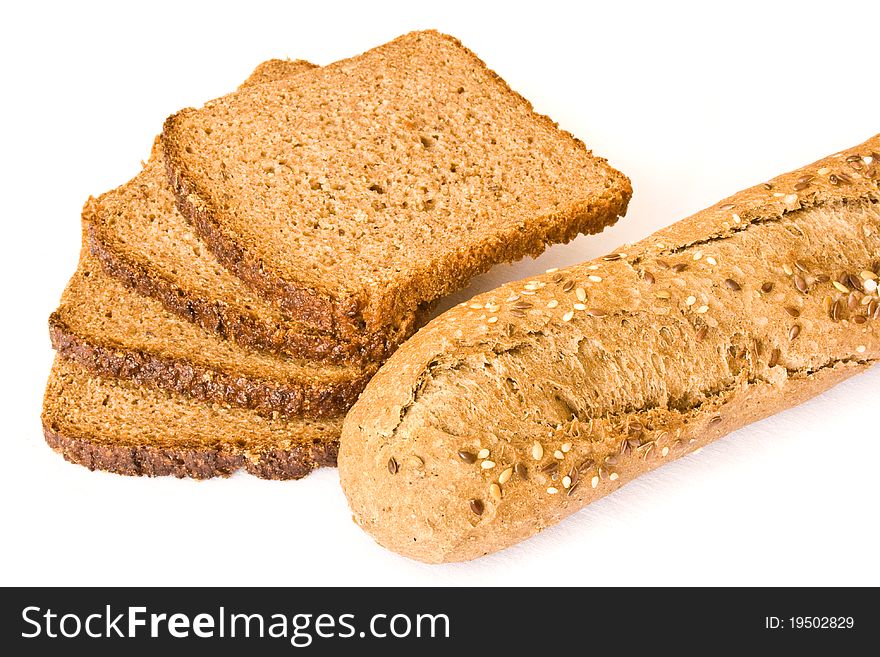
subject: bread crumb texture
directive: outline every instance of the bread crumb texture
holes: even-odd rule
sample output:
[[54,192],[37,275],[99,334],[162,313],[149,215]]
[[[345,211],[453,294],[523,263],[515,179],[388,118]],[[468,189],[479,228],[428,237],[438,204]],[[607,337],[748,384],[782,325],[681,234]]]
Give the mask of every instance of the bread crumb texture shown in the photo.
[[[796,404],[869,367],[880,357],[880,214],[879,135],[858,146],[739,193],[640,242],[581,265],[506,285],[461,304],[433,321],[390,359],[368,386],[345,420],[339,462],[341,481],[358,523],[387,548],[426,562],[467,560],[499,550],[535,534],[644,472],[697,449],[739,427]],[[390,458],[400,465],[392,475],[386,465]]]
[[541,253],[547,243],[566,242],[580,233],[598,232],[624,214],[631,191],[629,181],[524,100],[454,38],[430,31],[411,33],[354,58],[309,71],[292,80],[268,83],[174,115],[166,121],[162,142],[169,176],[181,210],[217,257],[236,274],[299,321],[340,334],[384,331],[411,315],[419,305],[453,291],[495,263]]

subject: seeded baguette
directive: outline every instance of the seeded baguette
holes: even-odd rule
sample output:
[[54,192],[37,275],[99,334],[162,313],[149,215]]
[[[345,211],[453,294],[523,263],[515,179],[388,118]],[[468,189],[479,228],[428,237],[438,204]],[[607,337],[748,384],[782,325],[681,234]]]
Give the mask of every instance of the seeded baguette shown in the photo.
[[251,409],[264,416],[327,418],[337,417],[347,411],[378,366],[331,365],[279,357],[240,347],[169,313],[154,299],[141,296],[102,271],[101,267],[84,248],[77,271],[64,291],[59,307],[51,316],[49,322],[53,347],[63,356],[94,372],[173,392],[202,401]]
[[[307,358],[324,362],[366,364],[385,359],[401,341],[415,331],[423,315],[410,315],[393,335],[363,334],[344,340],[296,321],[260,297],[251,293],[241,281],[222,267],[193,233],[191,228],[177,210],[165,173],[161,153],[156,144],[143,171],[126,184],[86,202],[82,215],[92,253],[100,260],[106,271],[142,294],[158,299],[168,311],[247,348],[256,348],[297,358]],[[240,88],[295,76],[316,66],[304,61],[270,60],[259,65]]]
[[502,549],[533,535],[642,474],[701,447],[742,426],[792,406],[868,368],[880,358],[880,301],[876,287],[880,268],[880,134],[858,146],[742,192],[604,258],[501,287],[454,308],[430,323],[380,368],[344,421],[339,458],[340,479],[357,523],[383,546],[425,562],[465,561]]
[[254,289],[300,322],[343,336],[395,332],[422,305],[455,290],[492,265],[541,253],[546,245],[602,230],[625,212],[631,191],[628,179],[589,152],[581,142],[538,113],[471,52],[452,37],[431,31],[410,33],[359,56],[304,73],[296,78],[242,90],[199,109],[183,110],[166,120],[162,142],[168,176],[180,210],[218,260]]
[[229,475],[240,469],[264,479],[296,479],[304,476],[317,467],[335,464],[341,420],[316,421],[306,420],[285,421],[268,419],[246,409],[222,407],[159,392],[115,378],[99,376],[58,355],[52,368],[44,399],[42,422],[46,442],[68,461],[95,470],[102,470],[125,475],[190,477],[199,479]]

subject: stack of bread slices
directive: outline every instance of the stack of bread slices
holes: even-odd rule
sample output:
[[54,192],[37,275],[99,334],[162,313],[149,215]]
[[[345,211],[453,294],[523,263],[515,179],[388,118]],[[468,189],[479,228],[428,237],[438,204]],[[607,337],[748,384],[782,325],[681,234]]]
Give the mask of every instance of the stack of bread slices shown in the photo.
[[539,254],[547,244],[602,230],[624,213],[631,192],[629,181],[526,102],[454,38],[430,31],[410,33],[361,55],[320,68],[303,61],[272,60],[261,65],[235,93],[169,117],[141,173],[127,183],[84,204],[81,261],[49,323],[57,355],[46,390],[42,422],[47,442],[70,462],[123,474],[210,477],[244,469],[262,478],[299,478],[315,467],[335,463],[342,418],[384,360],[426,320],[434,302],[496,263]]

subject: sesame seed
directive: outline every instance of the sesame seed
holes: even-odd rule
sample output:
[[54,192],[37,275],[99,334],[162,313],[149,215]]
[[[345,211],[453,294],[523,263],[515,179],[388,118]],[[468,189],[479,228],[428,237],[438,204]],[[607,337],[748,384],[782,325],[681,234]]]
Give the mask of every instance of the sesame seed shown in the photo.
[[514,467],[514,471],[520,478],[524,480],[528,479],[528,470],[524,463],[520,462],[517,462]]
[[551,299],[547,304],[547,308],[549,309],[556,308],[559,304],[558,300],[554,299]]
[[506,300],[506,302],[512,302],[516,301],[520,298],[518,294],[512,293]]
[[547,493],[551,495],[557,494],[558,493],[558,489],[556,487],[552,487],[552,486],[547,488]]
[[591,479],[591,486],[594,490],[598,487],[599,483],[599,477],[595,474]]
[[702,258],[703,254],[701,251],[696,251],[693,256],[693,260],[696,261],[700,260]]
[[496,483],[491,483],[489,489],[489,493],[491,498],[495,500],[496,502],[502,500],[502,494],[500,486]]
[[618,473],[614,472],[612,472],[611,474],[610,472],[609,479],[612,481],[616,481],[619,477]]
[[484,460],[481,464],[481,468],[485,470],[494,468],[496,464],[493,461],[489,460]]
[[706,262],[711,265],[717,265],[717,261],[714,257],[710,256],[706,256]]
[[691,306],[695,304],[696,302],[696,297],[692,295],[686,298],[685,302],[687,306]]
[[732,203],[727,203],[719,206],[719,210],[724,211],[726,211],[731,209],[736,206]]
[[498,478],[498,482],[503,485],[508,482],[511,477],[513,473],[513,467],[508,467],[501,472]]
[[535,294],[536,293],[534,290],[528,289],[523,289],[521,293],[523,295],[525,295],[530,296]]
[[585,301],[587,297],[585,289],[581,287],[578,287],[575,291],[576,298],[580,301],[583,302]]
[[595,282],[597,283],[602,281],[602,277],[595,275],[591,275],[587,277],[591,282]]
[[573,289],[575,284],[574,281],[569,280],[564,283],[562,287],[562,291],[566,293],[570,291]]
[[535,441],[532,446],[531,453],[533,460],[540,460],[543,456],[544,452],[543,447],[538,441]]
[[828,174],[830,170],[826,167],[821,167],[823,168],[818,169],[817,174],[823,176]]
[[668,291],[659,291],[654,294],[657,299],[661,299],[665,300],[670,299],[671,295]]
[[800,316],[800,310],[797,308],[793,306],[785,306],[785,310],[791,317],[796,318]]
[[483,513],[484,509],[484,505],[482,501],[478,499],[471,499],[469,502],[469,507],[471,511],[475,514],[479,516]]
[[868,270],[862,270],[859,275],[863,280],[878,280],[878,275],[872,271]]
[[531,283],[527,283],[524,287],[526,290],[533,291],[539,289],[539,286],[534,282],[529,282]]
[[496,304],[492,303],[488,303],[485,305],[485,309],[490,312],[496,312],[500,310],[500,306]]
[[796,194],[789,194],[785,196],[784,201],[787,204],[793,204],[797,202],[798,200],[798,195]]
[[482,448],[477,454],[477,458],[482,459],[486,459],[490,454],[490,450],[487,448]]
[[570,477],[566,475],[566,476],[563,477],[562,482],[563,487],[567,489],[570,488],[572,482]]
[[573,309],[576,310],[581,311],[586,310],[586,306],[584,304],[580,303],[576,303],[574,304],[573,305]]
[[551,274],[559,271],[559,268],[552,268],[545,270],[546,275],[547,274]]
[[788,336],[790,341],[795,340],[799,335],[801,331],[801,327],[799,324],[795,324],[790,328]]
[[741,287],[738,282],[729,278],[724,280],[724,284],[729,290],[734,291],[740,291]]
[[477,459],[476,455],[472,452],[464,450],[459,450],[458,455],[461,460],[469,464],[475,463]]
[[695,310],[696,313],[701,314],[708,312],[709,308],[707,305],[702,305]]
[[572,443],[568,442],[567,443],[563,443],[560,448],[563,453],[567,453],[571,450],[572,446]]
[[872,294],[873,292],[877,291],[878,287],[878,282],[872,279],[868,279],[864,281],[863,287],[864,291],[868,294]]
[[838,281],[834,280],[836,281],[832,281],[833,286],[838,290],[844,293],[849,293],[849,289]]
[[564,455],[562,451],[560,450],[555,450],[554,453],[554,457],[559,460],[560,460],[564,459]]
[[478,310],[483,308],[483,305],[479,303],[473,303],[469,305],[469,308],[474,310]]
[[860,345],[856,347],[856,352],[862,354],[860,353],[864,353],[866,350],[866,346],[864,345]]
[[393,475],[397,473],[399,469],[399,466],[395,458],[391,457],[388,461],[387,466],[389,473]]
[[607,316],[607,314],[604,310],[596,309],[586,309],[586,314],[592,317],[601,318]]
[[664,457],[666,457],[667,456],[669,452],[669,448],[668,446],[664,446],[661,451],[661,455]]
[[735,225],[736,224],[740,224],[741,222],[741,218],[737,213],[736,215],[735,213],[731,215],[731,218]]
[[[773,196],[776,197],[782,197],[785,195],[782,193],[778,192],[774,192]],[[770,189],[769,187],[768,189]]]
[[493,317],[489,317],[486,321],[490,324],[496,323],[498,321],[498,317],[496,316],[491,316]]
[[566,322],[570,321],[573,317],[574,315],[574,311],[568,311],[562,315],[562,320]]
[[784,263],[782,267],[785,274],[789,276],[793,276],[793,271],[790,266],[786,263]]

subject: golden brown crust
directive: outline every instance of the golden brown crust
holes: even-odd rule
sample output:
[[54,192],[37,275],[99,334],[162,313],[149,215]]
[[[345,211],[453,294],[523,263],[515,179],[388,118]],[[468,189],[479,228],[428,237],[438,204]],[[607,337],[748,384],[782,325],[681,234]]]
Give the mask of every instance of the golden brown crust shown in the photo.
[[880,188],[880,134],[855,147],[742,192],[604,258],[507,285],[453,308],[423,329],[381,368],[345,419],[339,459],[340,478],[357,522],[382,544],[405,555],[428,562],[468,560],[507,547],[534,534],[638,476],[749,423],[803,401],[880,360]]
[[[451,43],[473,62],[473,67],[487,72],[516,104],[526,110],[537,124],[555,130],[557,138],[581,153],[591,157],[602,173],[604,187],[585,190],[581,201],[558,203],[553,211],[536,213],[529,223],[473,235],[465,252],[450,253],[443,262],[413,263],[414,272],[390,283],[349,293],[307,285],[282,273],[275,265],[250,250],[224,222],[224,213],[212,204],[209,193],[199,188],[185,161],[185,153],[192,152],[181,124],[200,110],[186,109],[168,118],[163,129],[162,144],[168,177],[180,210],[219,261],[260,294],[302,322],[345,337],[376,331],[382,332],[399,323],[420,304],[458,289],[472,277],[487,270],[492,264],[540,254],[548,243],[569,241],[579,234],[599,232],[625,213],[631,191],[630,180],[606,164],[604,159],[592,156],[581,141],[561,129],[547,117],[534,112],[530,103],[515,92],[457,39],[431,31],[403,36],[381,48],[386,48],[398,42],[428,37]],[[341,68],[358,58],[331,65]]]

